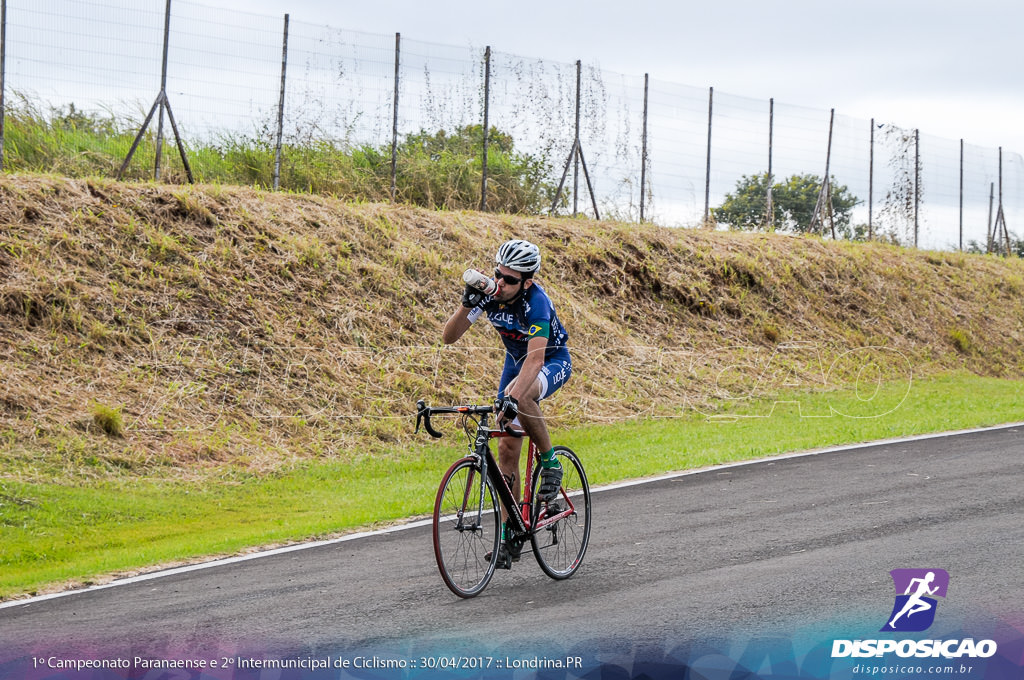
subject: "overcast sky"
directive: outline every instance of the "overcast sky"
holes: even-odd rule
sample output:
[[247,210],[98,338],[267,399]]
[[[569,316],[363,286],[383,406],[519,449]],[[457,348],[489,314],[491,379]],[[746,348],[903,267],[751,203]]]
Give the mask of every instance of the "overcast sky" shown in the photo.
[[407,39],[462,46],[490,46],[502,52],[566,62],[580,61],[606,70],[699,87],[714,87],[715,91],[826,110],[834,107],[838,114],[888,122],[937,136],[1024,154],[1024,60],[1018,42],[1024,22],[1024,3],[1013,0],[930,0],[713,0],[701,2],[526,0],[488,2],[373,0],[221,0],[220,5],[263,15],[291,15],[291,20],[380,34],[400,33]]

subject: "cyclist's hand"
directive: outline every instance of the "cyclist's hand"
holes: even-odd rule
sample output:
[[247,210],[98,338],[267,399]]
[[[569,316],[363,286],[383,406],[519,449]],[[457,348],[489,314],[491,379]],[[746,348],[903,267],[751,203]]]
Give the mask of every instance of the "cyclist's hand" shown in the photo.
[[462,306],[471,309],[477,306],[482,301],[485,296],[484,293],[466,284],[462,299]]
[[506,396],[498,401],[497,408],[497,413],[499,421],[507,422],[511,422],[518,416],[519,412],[518,401],[514,398],[510,396]]

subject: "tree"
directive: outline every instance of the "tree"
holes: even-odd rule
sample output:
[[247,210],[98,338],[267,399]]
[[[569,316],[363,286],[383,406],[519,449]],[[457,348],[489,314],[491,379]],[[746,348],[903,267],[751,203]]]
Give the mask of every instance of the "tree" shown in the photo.
[[[398,192],[402,200],[427,207],[453,209],[473,209],[479,204],[482,175],[483,128],[479,125],[468,125],[456,129],[453,133],[421,131],[407,136],[398,146]],[[492,127],[488,136],[488,206],[495,210],[513,213],[535,213],[548,206],[553,198],[556,187],[547,179],[550,169],[545,159],[515,150],[513,137]]]
[[[791,175],[784,182],[772,184],[773,224],[776,229],[800,233],[808,233],[823,179],[813,174]],[[767,230],[770,223],[767,217],[767,200],[768,178],[767,173],[750,176],[744,175],[738,182],[734,193],[726,194],[724,201],[714,212],[718,222],[724,223],[735,229],[748,230]],[[849,224],[852,210],[860,201],[856,196],[850,194],[846,186],[837,185],[833,177],[830,183],[833,214],[837,230],[849,237],[853,232]]]

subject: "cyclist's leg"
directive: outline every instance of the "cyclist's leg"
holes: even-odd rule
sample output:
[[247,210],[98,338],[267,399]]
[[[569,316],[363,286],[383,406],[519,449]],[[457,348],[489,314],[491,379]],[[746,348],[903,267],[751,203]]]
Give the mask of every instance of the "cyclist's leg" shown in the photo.
[[[519,404],[519,417],[512,423],[522,427],[539,451],[549,451],[552,447],[550,437],[539,403],[545,388],[545,380],[539,375],[537,379],[526,393],[525,397]],[[521,457],[522,439],[509,437],[501,440],[499,446],[499,466],[506,477],[514,472],[518,475]],[[517,476],[513,489],[517,502],[520,498],[520,481]],[[503,395],[511,391],[519,378],[512,379],[501,393]]]
[[541,389],[538,401],[548,398],[558,390],[568,381],[572,374],[572,368],[571,359],[567,348],[563,347],[551,357],[546,359],[538,377]]
[[554,393],[567,381],[571,374],[571,362],[567,348],[546,359],[535,384],[528,393],[529,399],[520,404],[521,420],[524,428],[541,454],[541,470],[542,480],[540,500],[550,500],[557,493],[561,478],[561,469],[555,457],[549,432],[539,402]]
[[[506,437],[499,439],[498,447],[498,466],[509,485],[516,502],[520,501],[522,484],[519,470],[522,446],[522,438]],[[505,363],[499,383],[498,398],[503,397],[514,382],[521,366],[515,362],[510,355],[506,354]],[[501,514],[503,523],[507,521],[509,511],[502,503]],[[515,556],[517,560],[519,555],[517,550]]]
[[[514,498],[518,501],[521,496],[521,482],[519,468],[522,446],[522,438],[506,437],[499,440],[498,448],[498,462],[499,468],[508,482]],[[507,515],[503,507],[503,520]]]
[[[522,442],[522,438],[506,437],[499,440],[498,449],[498,462],[499,468],[509,485],[517,504],[521,497],[521,483],[519,470]],[[518,561],[520,554],[521,542],[516,542],[509,550],[507,541],[513,537],[509,533],[511,529],[505,529],[508,520],[509,510],[502,503],[501,516],[503,525],[502,534],[502,547],[503,555],[497,566],[501,568],[511,568],[511,561]],[[518,508],[512,510],[518,512]]]
[[[551,357],[546,359],[533,386],[527,392],[527,397],[519,405],[520,416],[519,421],[539,451],[547,451],[552,448],[551,440],[539,402],[555,393],[571,377],[571,361],[567,349],[563,349]],[[512,380],[507,389],[516,381]]]
[[548,451],[551,447],[550,436],[539,403],[542,382],[540,377],[526,393],[526,398],[519,403],[519,422],[539,451]]

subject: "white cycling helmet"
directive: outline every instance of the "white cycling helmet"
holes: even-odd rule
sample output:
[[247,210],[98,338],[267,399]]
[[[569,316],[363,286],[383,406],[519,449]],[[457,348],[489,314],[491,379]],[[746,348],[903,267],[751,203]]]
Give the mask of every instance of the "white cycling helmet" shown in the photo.
[[531,276],[539,270],[541,260],[539,248],[534,244],[524,240],[514,239],[506,242],[499,247],[495,258],[496,264],[507,267],[511,269]]

